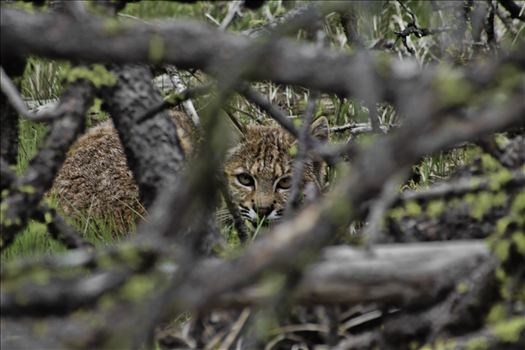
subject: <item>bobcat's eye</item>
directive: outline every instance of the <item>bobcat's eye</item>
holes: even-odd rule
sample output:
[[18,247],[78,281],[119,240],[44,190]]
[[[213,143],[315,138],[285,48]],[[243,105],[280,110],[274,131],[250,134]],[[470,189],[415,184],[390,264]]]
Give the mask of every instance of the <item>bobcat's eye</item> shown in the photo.
[[277,180],[276,188],[278,189],[289,190],[292,184],[292,177],[290,176],[284,176]]
[[247,173],[241,173],[236,175],[237,180],[238,180],[241,185],[250,187],[254,187],[255,183],[255,182],[252,176]]

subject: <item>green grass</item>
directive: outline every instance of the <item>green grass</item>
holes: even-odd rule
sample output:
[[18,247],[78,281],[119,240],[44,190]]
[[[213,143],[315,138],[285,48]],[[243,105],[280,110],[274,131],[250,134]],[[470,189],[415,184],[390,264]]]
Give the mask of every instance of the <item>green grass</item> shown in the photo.
[[43,140],[48,129],[46,125],[29,121],[20,118],[19,129],[20,134],[19,137],[19,147],[17,169],[16,168],[18,176],[26,169],[29,162],[36,154]]
[[21,84],[21,91],[24,98],[43,102],[50,99],[54,99],[58,98],[62,90],[62,81],[63,73],[67,65],[63,62],[54,61],[33,57],[29,57]]
[[[14,242],[1,253],[0,260],[3,263],[15,259],[27,257],[62,253],[67,250],[62,244],[51,238],[48,232],[45,224],[32,220],[30,220],[27,226],[21,233],[17,234]],[[119,237],[113,234],[114,231],[111,226],[111,222],[91,219],[86,220],[82,220],[75,222],[66,218],[69,224],[77,229],[87,241],[91,242],[96,247],[100,247],[109,246],[117,243],[126,237],[121,236]],[[53,206],[47,198],[46,203]]]
[[14,242],[7,248],[3,251],[0,257],[2,263],[10,260],[14,258],[19,258],[62,252],[66,250],[64,246],[52,239],[51,240],[48,234],[46,225],[31,220],[26,228],[21,233],[17,234]]
[[210,3],[201,2],[197,2],[193,4],[185,4],[173,1],[157,1],[153,4],[149,1],[143,1],[136,3],[128,3],[124,9],[120,13],[146,20],[157,19],[163,19],[177,17],[199,19],[204,20],[204,12],[214,10]]

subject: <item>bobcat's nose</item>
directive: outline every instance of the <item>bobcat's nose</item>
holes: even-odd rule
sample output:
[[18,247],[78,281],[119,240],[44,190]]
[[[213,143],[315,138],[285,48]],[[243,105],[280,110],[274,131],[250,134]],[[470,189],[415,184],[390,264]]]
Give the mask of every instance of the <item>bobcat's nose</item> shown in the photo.
[[271,206],[263,207],[256,207],[254,208],[255,210],[260,216],[264,216],[268,217],[273,210],[274,209],[273,205],[269,205]]

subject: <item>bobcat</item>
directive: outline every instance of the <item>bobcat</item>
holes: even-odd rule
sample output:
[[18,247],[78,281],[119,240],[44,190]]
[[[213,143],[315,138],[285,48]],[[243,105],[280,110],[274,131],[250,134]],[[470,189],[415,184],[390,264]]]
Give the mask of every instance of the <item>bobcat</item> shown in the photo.
[[[286,202],[292,185],[292,169],[294,158],[291,152],[296,142],[294,138],[279,127],[265,126],[253,126],[249,125],[244,130],[239,144],[229,152],[224,168],[233,202],[238,208],[242,217],[256,224],[258,219],[265,217],[266,222],[272,222],[280,219],[286,206]],[[305,164],[302,188],[312,187],[317,191],[321,190],[324,174],[319,162],[310,161]],[[321,117],[312,124],[311,131],[314,136],[323,141],[328,140],[328,125],[326,117]]]
[[[50,193],[56,198],[58,206],[66,215],[78,219],[97,218],[106,223],[111,223],[112,229],[117,233],[126,233],[138,217],[146,213],[138,198],[138,188],[128,167],[121,143],[111,121],[107,121],[91,129],[74,144],[55,180]],[[290,152],[295,140],[279,127],[249,125],[244,127],[239,142],[228,154],[224,168],[234,204],[238,206],[243,218],[255,222],[259,216],[265,216],[267,221],[277,220],[281,217],[291,185],[293,158]],[[186,116],[180,112],[172,111],[172,117],[177,125],[177,130],[183,149],[187,154],[191,152],[191,140],[194,132]],[[305,166],[303,185],[313,184],[316,188],[320,188],[321,170],[309,161]],[[312,124],[312,134],[325,141],[328,136],[327,118],[322,117]]]

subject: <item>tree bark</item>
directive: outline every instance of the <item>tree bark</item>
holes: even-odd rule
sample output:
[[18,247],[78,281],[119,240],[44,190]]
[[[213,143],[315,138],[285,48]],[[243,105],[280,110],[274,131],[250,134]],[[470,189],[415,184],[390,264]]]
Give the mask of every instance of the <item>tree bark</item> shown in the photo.
[[162,111],[145,120],[139,119],[154,107],[163,102],[159,92],[152,83],[152,76],[148,67],[137,65],[126,65],[124,66],[112,66],[110,70],[118,79],[116,86],[102,89],[102,96],[105,102],[105,106],[113,121],[124,149],[129,167],[139,188],[140,199],[146,208],[150,207],[158,193],[162,192],[180,171],[183,167],[184,155],[176,130],[176,126],[170,118],[168,111]]

